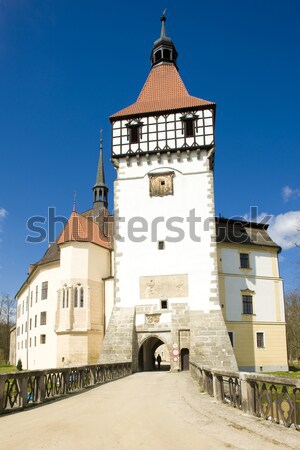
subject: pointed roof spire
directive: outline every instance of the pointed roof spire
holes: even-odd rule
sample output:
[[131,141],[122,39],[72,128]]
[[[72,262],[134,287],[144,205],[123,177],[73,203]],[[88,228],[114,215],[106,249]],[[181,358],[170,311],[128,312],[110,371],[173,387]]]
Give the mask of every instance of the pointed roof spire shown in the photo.
[[105,185],[104,163],[103,160],[103,145],[102,128],[100,131],[100,136],[99,155],[98,168],[97,173],[95,186],[100,185]]
[[154,43],[150,59],[152,64],[152,67],[162,62],[173,63],[177,69],[176,61],[178,54],[174,44],[170,38],[166,34],[166,29],[165,25],[166,19],[166,10],[165,8],[160,19],[161,21],[161,32],[160,36]]
[[73,212],[76,212],[76,191],[74,191],[74,195],[73,206]]
[[97,171],[96,182],[93,188],[94,198],[94,203],[97,202],[102,202],[106,208],[107,206],[107,199],[108,189],[105,182],[104,164],[103,157],[103,147],[102,128],[100,131],[100,137],[99,156],[98,167]]

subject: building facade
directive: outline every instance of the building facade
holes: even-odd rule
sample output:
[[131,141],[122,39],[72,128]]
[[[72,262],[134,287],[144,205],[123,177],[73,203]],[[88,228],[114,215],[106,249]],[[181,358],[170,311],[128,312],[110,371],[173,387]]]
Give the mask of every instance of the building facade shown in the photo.
[[214,199],[215,103],[189,95],[178,72],[176,47],[166,33],[164,15],[161,19],[161,36],[155,41],[151,55],[151,71],[136,102],[111,116],[112,138],[112,159],[117,175],[114,185],[114,240],[109,239],[109,220],[107,216],[107,188],[105,183],[101,140],[97,179],[93,191],[94,208],[80,215],[74,210],[64,230],[39,263],[35,265],[18,293],[17,356],[26,367],[32,368],[100,362],[132,361],[135,370],[153,370],[154,356],[162,344],[168,350],[171,370],[180,370],[188,367],[188,359],[214,367],[263,371],[287,368],[283,288],[278,269],[278,247],[268,235],[266,225],[215,218]]

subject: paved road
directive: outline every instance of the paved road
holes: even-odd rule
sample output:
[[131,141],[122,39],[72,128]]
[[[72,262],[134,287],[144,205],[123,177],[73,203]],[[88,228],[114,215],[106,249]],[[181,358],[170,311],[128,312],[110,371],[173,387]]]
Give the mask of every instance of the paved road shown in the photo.
[[114,450],[112,449],[136,450],[231,449],[254,449],[258,450],[300,448],[300,433],[292,429],[288,429],[257,418],[244,415],[239,411],[222,404],[217,404],[208,396],[200,393],[197,385],[188,373],[151,372],[153,373],[139,373],[68,398],[18,413],[0,417],[0,449],[10,450],[61,449]]

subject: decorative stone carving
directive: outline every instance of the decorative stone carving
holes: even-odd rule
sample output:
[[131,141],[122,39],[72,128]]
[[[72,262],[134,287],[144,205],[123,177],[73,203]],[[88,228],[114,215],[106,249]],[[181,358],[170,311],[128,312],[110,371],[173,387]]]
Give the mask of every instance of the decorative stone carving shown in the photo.
[[178,275],[169,275],[148,277],[140,277],[140,299],[163,298],[173,298],[188,297],[188,274],[180,274]]
[[146,323],[147,324],[155,324],[159,323],[160,319],[160,314],[152,314],[148,315],[145,315]]
[[173,195],[173,182],[174,172],[167,172],[165,173],[161,173],[149,174],[150,190],[150,196],[158,196],[160,197],[168,195]]

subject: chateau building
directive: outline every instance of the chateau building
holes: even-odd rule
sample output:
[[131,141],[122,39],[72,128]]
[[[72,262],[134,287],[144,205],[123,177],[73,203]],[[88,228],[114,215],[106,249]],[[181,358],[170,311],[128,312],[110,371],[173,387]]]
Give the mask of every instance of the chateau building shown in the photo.
[[152,50],[150,73],[136,102],[111,116],[112,138],[112,159],[117,175],[114,184],[114,217],[109,217],[107,209],[107,188],[104,177],[102,139],[96,183],[93,189],[93,208],[81,214],[74,209],[64,230],[38,263],[32,265],[30,273],[18,293],[16,356],[29,369],[105,362],[132,361],[134,370],[153,370],[154,356],[163,344],[172,370],[188,369],[189,359],[214,367],[256,371],[287,370],[287,362],[283,289],[278,266],[279,247],[269,237],[266,225],[215,217],[214,201],[215,103],[189,95],[179,74],[177,63],[177,52],[173,42],[166,34],[165,25],[166,17],[161,17],[161,36],[155,42]]

